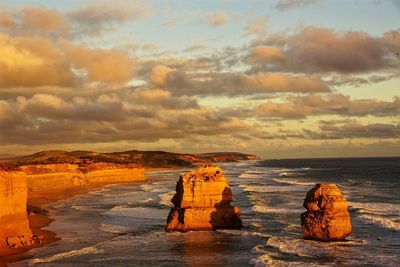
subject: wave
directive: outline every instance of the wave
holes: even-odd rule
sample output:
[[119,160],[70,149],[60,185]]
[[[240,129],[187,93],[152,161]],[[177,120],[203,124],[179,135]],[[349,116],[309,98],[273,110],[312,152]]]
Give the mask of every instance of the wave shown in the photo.
[[349,204],[351,208],[355,209],[355,211],[359,216],[361,218],[368,222],[372,223],[377,224],[387,229],[391,230],[400,231],[400,206],[395,204],[385,203],[370,203],[350,202]]
[[162,188],[164,187],[158,188],[157,189],[157,185],[151,184],[143,184],[145,185],[140,185],[140,187],[143,191],[147,192],[156,193],[162,193],[168,191],[168,188]]
[[241,174],[240,173],[239,178],[252,179],[263,178],[265,174],[266,173],[259,173],[249,172],[245,172]]
[[352,208],[369,211],[376,214],[385,215],[396,215],[400,216],[400,205],[396,204],[385,203],[367,202],[349,202],[349,206],[353,207]]
[[164,220],[167,216],[168,214],[168,210],[166,209],[151,208],[145,207],[130,207],[123,205],[121,206],[116,206],[111,209],[103,214],[111,216],[119,216],[136,218],[143,219],[160,219]]
[[140,201],[138,202],[142,204],[154,202],[154,199],[152,198],[148,198]]
[[217,232],[232,235],[248,236],[257,237],[261,237],[270,238],[271,236],[260,232],[248,231],[243,230],[225,229],[220,229],[215,231]]
[[264,249],[264,246],[261,245],[254,247],[251,252],[252,254],[261,255],[250,259],[249,264],[258,267],[265,267],[269,266],[280,267],[285,267],[290,266],[288,267],[301,266],[333,266],[331,265],[325,265],[318,263],[307,262],[293,261],[288,261],[276,259],[280,256],[279,255],[278,253],[270,252]]
[[271,179],[276,182],[281,183],[292,185],[307,186],[314,186],[315,184],[316,183],[310,182],[301,182],[293,180],[287,180],[275,178]]
[[102,224],[97,228],[101,231],[111,233],[117,233],[115,234],[123,233],[129,231],[129,228],[124,226],[109,224]]
[[75,250],[70,251],[57,254],[50,256],[51,257],[33,259],[29,265],[31,265],[39,263],[47,263],[57,261],[63,259],[70,258],[82,255],[91,254],[96,254],[101,253],[104,251],[92,246],[88,247],[86,247],[81,249]]
[[283,186],[265,185],[239,185],[240,188],[247,192],[265,193],[276,192],[287,192],[300,191],[304,191],[304,188],[303,188],[296,186]]
[[173,205],[171,201],[173,196],[174,196],[175,192],[176,191],[169,191],[169,192],[162,194],[159,195],[160,200],[159,203],[161,205],[167,206],[169,207],[173,207]]
[[366,222],[372,222],[372,223],[380,225],[390,230],[400,231],[400,222],[397,221],[395,221],[400,219],[396,218],[398,219],[387,218],[382,216],[370,214],[365,213],[367,214],[360,214],[359,216],[364,219],[368,221]]
[[285,213],[283,214],[290,213],[301,213],[300,207],[297,211],[297,209],[292,209],[281,207],[273,207],[265,205],[257,204],[252,207],[253,212],[254,211],[260,213]]

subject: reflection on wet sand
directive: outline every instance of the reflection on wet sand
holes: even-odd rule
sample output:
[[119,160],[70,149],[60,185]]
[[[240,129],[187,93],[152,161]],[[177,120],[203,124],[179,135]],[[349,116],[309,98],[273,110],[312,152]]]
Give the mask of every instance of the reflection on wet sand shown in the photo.
[[174,254],[180,255],[185,266],[213,266],[227,264],[230,262],[225,258],[232,250],[232,241],[229,236],[221,234],[217,232],[209,231],[194,231],[192,232],[188,232],[184,234],[179,234],[179,237],[174,240],[176,242],[172,249]]

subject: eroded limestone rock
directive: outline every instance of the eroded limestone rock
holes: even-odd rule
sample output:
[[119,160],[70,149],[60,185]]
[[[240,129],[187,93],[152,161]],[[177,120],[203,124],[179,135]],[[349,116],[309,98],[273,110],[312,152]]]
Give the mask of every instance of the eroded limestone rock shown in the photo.
[[180,177],[176,187],[176,193],[172,199],[174,206],[171,210],[167,220],[166,231],[179,231],[183,232],[191,230],[212,230],[224,228],[229,229],[237,229],[242,227],[239,208],[230,206],[232,199],[232,192],[222,171],[219,167],[204,167],[188,173]]
[[22,172],[10,172],[0,171],[0,202],[1,206],[0,211],[0,247],[12,247],[10,248],[32,245],[33,239],[33,235],[28,223],[27,212],[27,207],[26,205],[28,192],[27,187],[26,174]]
[[327,241],[342,240],[351,233],[352,229],[346,200],[340,191],[336,184],[318,184],[308,192],[304,201],[303,206],[308,210],[301,215],[301,221],[303,237],[307,239],[322,240]]

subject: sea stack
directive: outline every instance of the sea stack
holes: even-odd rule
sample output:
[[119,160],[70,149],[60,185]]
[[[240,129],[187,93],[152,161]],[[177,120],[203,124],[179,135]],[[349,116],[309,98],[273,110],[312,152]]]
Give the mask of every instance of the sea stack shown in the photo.
[[221,169],[222,168],[206,166],[185,174],[181,176],[176,186],[176,193],[171,200],[174,205],[169,214],[167,221],[166,231],[177,231],[184,232],[192,230],[202,231],[208,231],[218,229],[238,229],[242,227],[242,222],[240,218],[240,208],[229,206],[233,198],[231,190]]
[[301,215],[301,221],[303,237],[306,239],[310,239],[326,241],[334,241],[343,240],[351,233],[352,229],[346,200],[340,191],[336,184],[316,184],[316,186],[308,192],[304,201],[303,206],[308,210]]

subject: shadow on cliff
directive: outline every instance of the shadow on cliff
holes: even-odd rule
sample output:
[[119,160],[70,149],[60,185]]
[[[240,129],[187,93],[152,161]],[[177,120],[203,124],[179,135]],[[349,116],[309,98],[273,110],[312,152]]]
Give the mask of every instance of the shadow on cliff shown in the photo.
[[242,222],[240,218],[240,212],[239,208],[230,206],[230,202],[232,201],[232,193],[230,187],[225,187],[222,193],[222,200],[215,205],[216,210],[211,213],[210,219],[210,223],[213,227],[213,229],[239,229],[243,227]]

